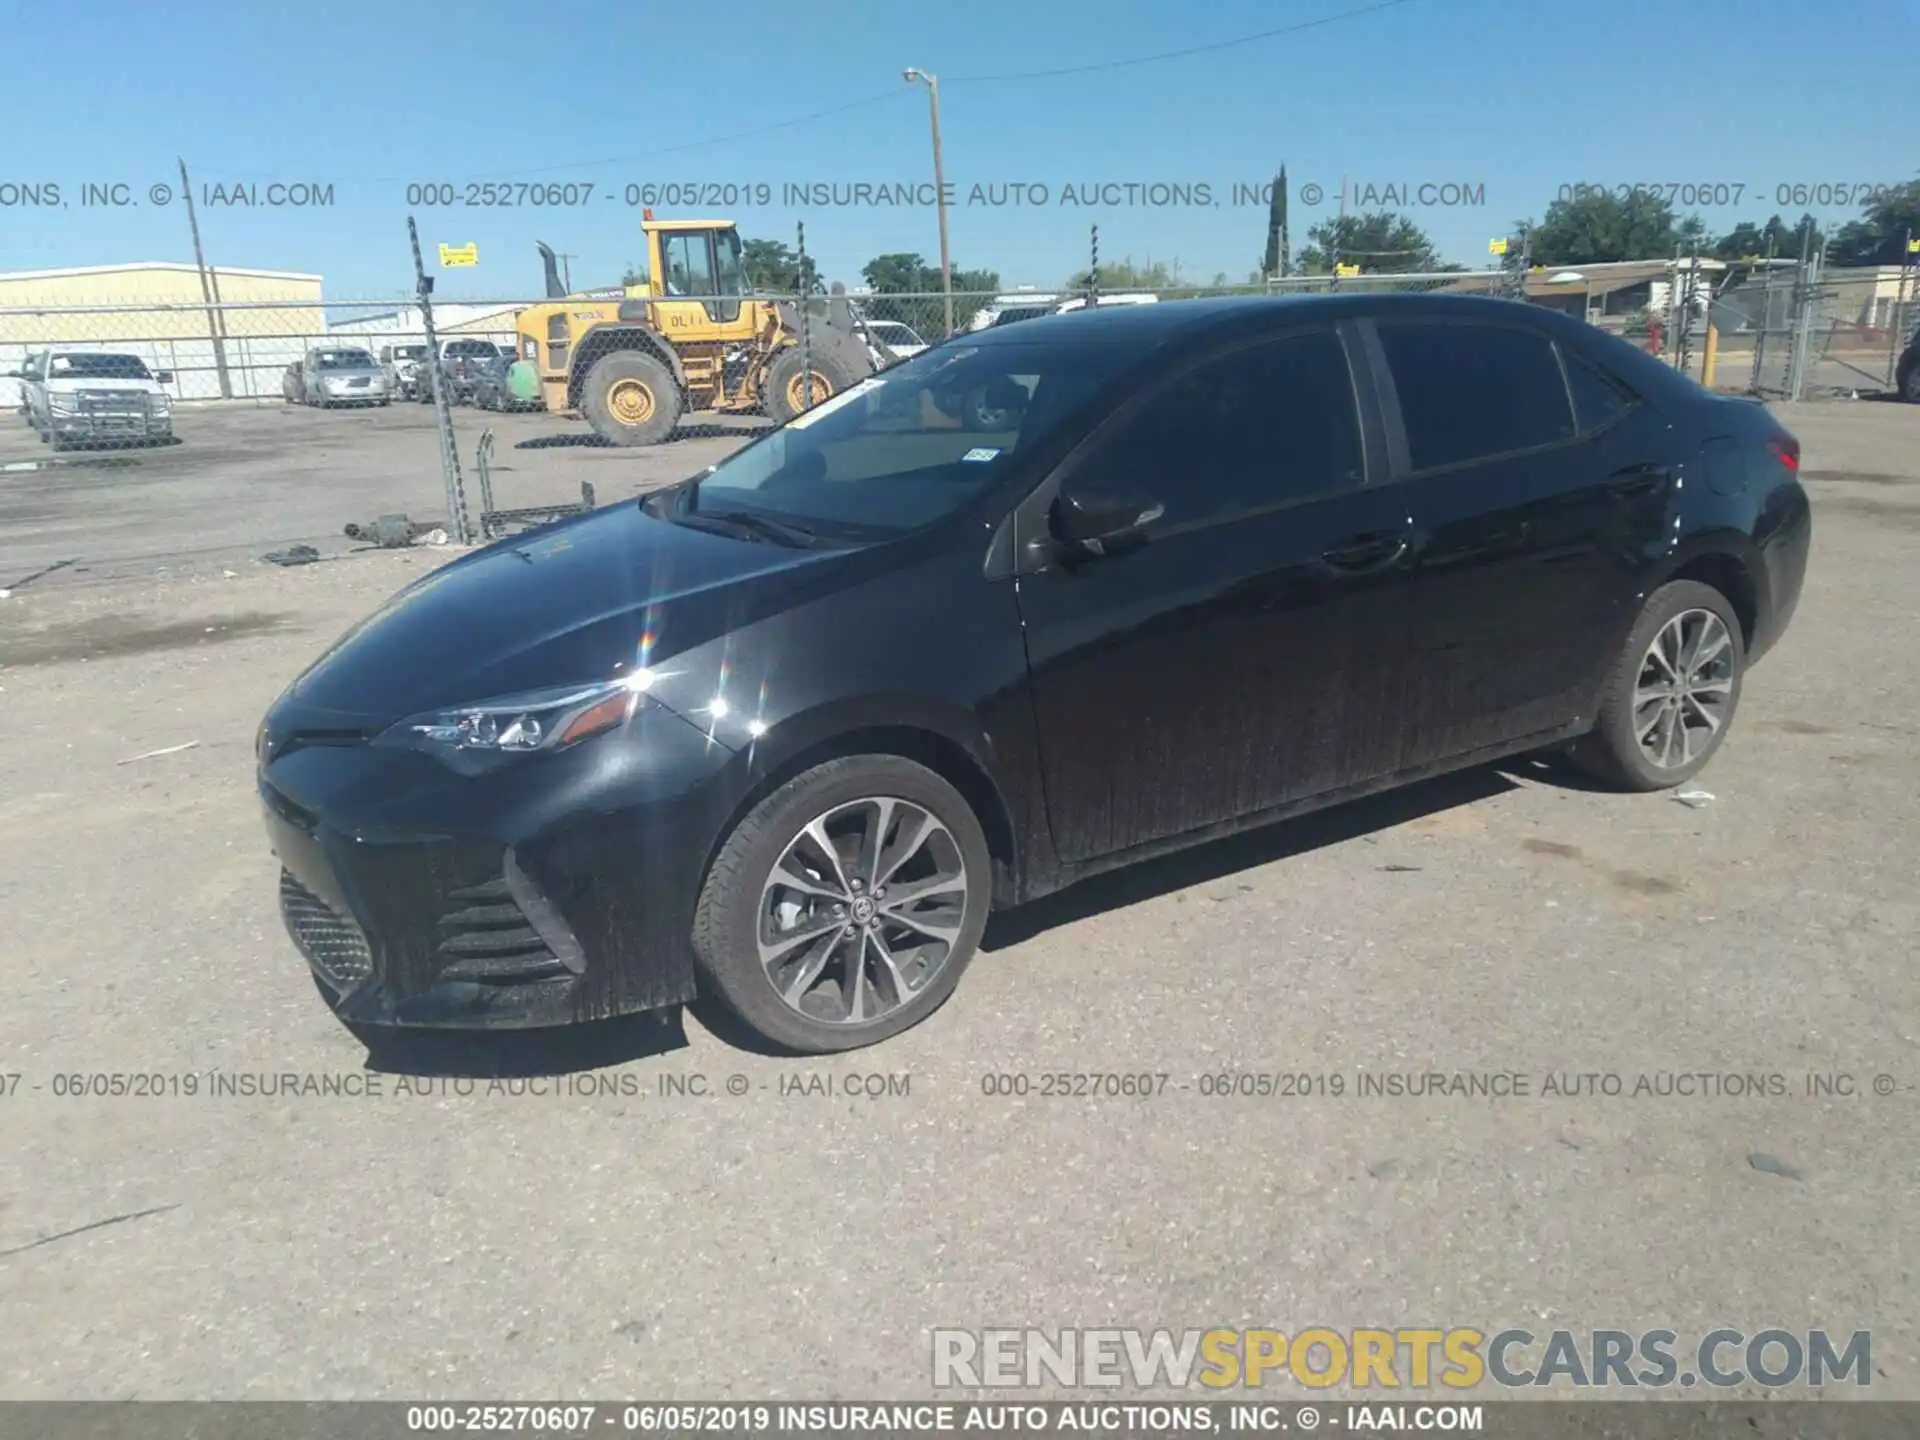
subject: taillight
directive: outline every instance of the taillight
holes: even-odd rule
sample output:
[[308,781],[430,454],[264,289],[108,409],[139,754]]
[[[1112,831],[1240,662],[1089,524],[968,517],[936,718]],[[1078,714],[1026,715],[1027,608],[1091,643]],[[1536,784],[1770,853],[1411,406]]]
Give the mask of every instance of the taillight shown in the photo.
[[1778,462],[1791,473],[1797,474],[1800,466],[1800,445],[1796,438],[1783,434],[1774,437],[1768,441],[1768,448]]

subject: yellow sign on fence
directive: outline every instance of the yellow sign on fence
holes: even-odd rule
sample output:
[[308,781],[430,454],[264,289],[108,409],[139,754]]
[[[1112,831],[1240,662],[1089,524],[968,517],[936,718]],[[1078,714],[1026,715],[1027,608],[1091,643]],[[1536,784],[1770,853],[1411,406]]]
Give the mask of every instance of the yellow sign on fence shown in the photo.
[[1335,264],[1335,275],[1341,277],[1358,276],[1361,272],[1361,267],[1357,264]]
[[1490,255],[1503,256],[1508,252],[1508,240],[1504,238],[1491,239],[1488,247]]
[[1907,253],[1920,253],[1920,238],[1912,238],[1907,241],[1906,246]]
[[477,242],[471,242],[462,246],[453,246],[443,243],[439,245],[440,264],[444,268],[478,266]]

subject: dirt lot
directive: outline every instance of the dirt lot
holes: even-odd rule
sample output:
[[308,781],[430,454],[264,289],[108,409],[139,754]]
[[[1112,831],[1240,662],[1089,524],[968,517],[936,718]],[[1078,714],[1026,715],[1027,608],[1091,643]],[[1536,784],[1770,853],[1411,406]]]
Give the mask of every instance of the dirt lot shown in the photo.
[[[1478,1328],[1871,1329],[1874,1397],[1919,1399],[1920,1000],[1915,799],[1920,781],[1920,408],[1861,404],[1796,411],[1816,513],[1815,553],[1796,625],[1750,682],[1730,746],[1702,778],[1710,804],[1591,792],[1527,765],[1474,772],[1096,882],[999,919],[955,1000],[923,1027],[876,1051],[816,1064],[749,1055],[686,1023],[612,1026],[547,1045],[419,1046],[379,1070],[325,1012],[281,927],[251,780],[253,725],[276,692],[322,645],[435,557],[423,552],[355,556],[294,570],[201,563],[216,544],[314,538],[383,508],[430,514],[439,488],[424,411],[355,416],[243,411],[183,420],[180,452],[127,469],[0,474],[0,585],[64,554],[92,557],[0,599],[0,915],[0,1366],[7,1397],[905,1397],[929,1392],[932,1326],[1472,1325]],[[607,499],[693,467],[727,442],[692,440],[646,456],[559,446],[508,449],[517,499],[593,481]],[[1149,1100],[992,1096],[988,1077],[1056,1071],[1167,1074],[1170,1088]],[[1524,1073],[1527,1099],[1355,1097],[1361,1072]],[[1232,1071],[1302,1075],[1308,1094],[1266,1099],[1203,1096],[1201,1077]],[[378,1086],[379,1095],[234,1094],[283,1074]],[[1639,1076],[1743,1076],[1712,1094],[1633,1095]],[[74,1095],[115,1074],[156,1094]],[[1853,1093],[1808,1096],[1808,1076],[1844,1076]],[[559,430],[545,419],[495,425],[530,440]],[[1580,1094],[1542,1096],[1550,1071]]]
[[[308,543],[328,553],[352,547],[342,527],[398,511],[418,520],[447,520],[435,411],[429,406],[400,402],[386,408],[323,411],[279,404],[183,407],[176,416],[177,443],[167,447],[74,450],[37,470],[9,468],[51,460],[46,447],[16,415],[0,415],[0,587],[60,560],[73,560],[75,572],[103,577],[229,568],[291,543]],[[639,451],[601,445],[585,423],[541,414],[499,414],[462,407],[452,412],[472,517],[480,510],[475,455],[483,430],[495,432],[493,470],[496,506],[508,508],[579,501],[581,482],[593,484],[598,502],[608,503],[701,470],[766,424],[749,418],[700,416],[683,425],[672,443]]]

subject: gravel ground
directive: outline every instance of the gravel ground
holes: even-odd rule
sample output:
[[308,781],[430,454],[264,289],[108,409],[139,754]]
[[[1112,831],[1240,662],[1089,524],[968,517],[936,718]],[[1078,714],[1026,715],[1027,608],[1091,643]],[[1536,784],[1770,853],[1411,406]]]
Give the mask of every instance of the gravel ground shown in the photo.
[[[100,521],[19,518],[61,499],[40,473],[0,477],[1,585],[53,550],[35,524],[123,557],[83,573],[56,572],[0,601],[0,1390],[7,1398],[906,1397],[930,1393],[933,1326],[1668,1328],[1872,1330],[1875,1398],[1920,1399],[1920,408],[1813,406],[1785,417],[1806,443],[1815,555],[1795,627],[1754,676],[1702,807],[1584,789],[1527,764],[1468,773],[1089,883],[997,921],[953,1003],[916,1031],[874,1051],[827,1061],[778,1060],[742,1051],[679,1018],[613,1025],[562,1042],[421,1046],[370,1070],[368,1056],[325,1012],[283,931],[252,787],[251,736],[277,691],[320,647],[437,556],[369,553],[292,570],[176,558],[198,513],[144,514],[158,500],[127,478]],[[1356,1097],[1362,1072],[1519,1072],[1527,1099]],[[993,1076],[1050,1072],[1164,1073],[1148,1100],[986,1094]],[[1780,1095],[1633,1096],[1640,1075],[1782,1076]],[[379,1088],[379,1095],[213,1094],[215,1075],[299,1075]],[[1222,1072],[1305,1076],[1306,1094],[1221,1100],[1201,1085]],[[643,486],[632,454],[559,451],[608,495]],[[148,1096],[74,1096],[68,1076],[147,1075]],[[1856,1093],[1809,1096],[1807,1076],[1846,1076]],[[325,478],[256,477],[276,495]]]

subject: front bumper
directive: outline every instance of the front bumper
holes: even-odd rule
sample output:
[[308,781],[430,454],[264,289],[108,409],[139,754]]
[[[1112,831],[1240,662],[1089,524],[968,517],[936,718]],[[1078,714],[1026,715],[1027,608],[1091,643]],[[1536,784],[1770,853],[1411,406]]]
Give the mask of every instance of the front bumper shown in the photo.
[[165,413],[53,413],[48,417],[52,433],[64,439],[101,441],[120,439],[160,439],[172,436],[171,414]]
[[356,1025],[455,1028],[523,1028],[571,1023],[683,1003],[696,993],[690,926],[708,855],[731,810],[732,753],[665,708],[650,704],[621,732],[477,776],[459,776],[426,753],[351,741],[317,726],[305,742],[296,726],[283,723],[258,780],[270,843],[281,864],[280,905],[286,928],[341,1018]]
[[322,392],[324,399],[330,403],[374,403],[391,398],[391,389],[384,384],[372,384],[358,387],[342,386],[326,386]]

